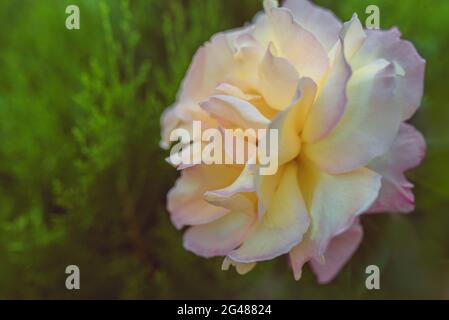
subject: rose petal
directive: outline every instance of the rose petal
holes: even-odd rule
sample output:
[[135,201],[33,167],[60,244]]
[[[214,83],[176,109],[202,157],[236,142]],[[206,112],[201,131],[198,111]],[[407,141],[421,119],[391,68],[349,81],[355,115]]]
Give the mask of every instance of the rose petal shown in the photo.
[[363,27],[361,23],[356,14],[354,14],[351,20],[344,23],[342,30],[340,32],[340,36],[343,42],[344,46],[344,52],[346,59],[350,61],[354,55],[361,47],[365,41],[366,37],[366,33],[364,32]]
[[239,98],[243,100],[249,101],[251,100],[260,98],[260,96],[256,95],[248,94],[244,93],[241,89],[228,83],[222,83],[217,86],[216,90],[219,94],[223,94],[229,96],[233,96]]
[[333,65],[329,75],[322,89],[313,106],[310,110],[305,123],[302,135],[302,139],[307,143],[314,143],[326,137],[335,127],[343,116],[346,109],[347,99],[346,88],[352,73],[351,69],[344,56],[342,44],[339,42],[335,49],[335,56],[333,60]]
[[226,122],[231,123],[240,128],[251,128],[255,129],[266,128],[270,121],[262,115],[256,107],[249,102],[236,97],[224,95],[214,95],[205,102],[201,103],[201,107],[217,119],[225,120]]
[[198,255],[205,257],[220,256],[226,255],[242,243],[254,222],[256,217],[240,212],[230,212],[224,216],[210,223],[189,228],[184,235],[184,247],[188,250],[193,252]]
[[306,161],[302,161],[300,165],[299,174],[299,181],[311,215],[312,225],[310,237],[316,243],[318,256],[323,254],[330,239],[344,230],[351,225],[356,217],[367,210],[373,203],[377,197],[381,186],[381,176],[371,170],[364,168],[358,169],[348,173],[336,175],[331,175],[321,171]]
[[213,94],[215,87],[224,80],[223,77],[231,71],[234,65],[234,52],[225,33],[219,33],[197,51],[182,83],[179,100],[188,100],[198,102]]
[[184,122],[189,122],[195,120],[201,120],[206,127],[211,120],[205,111],[201,109],[198,103],[213,94],[216,86],[232,77],[239,65],[234,58],[233,40],[246,32],[250,32],[250,28],[243,28],[236,31],[217,34],[208,42],[196,52],[179,91],[176,104],[165,111],[161,118],[162,136],[161,146],[168,149],[170,132]]
[[283,110],[289,106],[295,95],[299,78],[299,75],[294,66],[293,66],[284,58],[274,57],[269,46],[260,66],[259,73],[259,89],[268,104],[273,108],[279,110]]
[[309,1],[305,0],[286,0],[283,6],[291,10],[296,21],[307,30],[313,33],[327,51],[338,41],[338,31],[341,29],[342,25],[339,19],[334,15],[332,11],[320,7],[315,5]]
[[256,262],[250,263],[242,263],[236,262],[229,258],[230,257],[225,257],[222,264],[222,270],[225,271],[229,270],[229,268],[232,264],[236,269],[237,273],[241,275],[244,275],[251,271],[256,266]]
[[266,15],[257,19],[254,31],[254,36],[265,48],[272,42],[275,48],[277,56],[284,57],[294,66],[301,76],[312,78],[316,83],[320,83],[327,70],[329,63],[326,51],[313,34],[305,29],[294,20],[292,13],[289,9],[272,7],[266,9]]
[[412,191],[413,186],[405,177],[404,172],[419,165],[424,158],[426,146],[423,136],[412,126],[404,123],[401,126],[397,137],[389,151],[384,155],[373,160],[368,167],[372,170],[382,175],[382,187],[378,198],[368,212],[384,212],[388,211],[409,213],[414,210],[414,197]]
[[402,120],[407,120],[415,113],[421,102],[423,91],[423,87],[425,67],[425,61],[420,57],[412,43],[400,39],[401,33],[394,28],[388,31],[374,30],[367,31],[368,36],[363,45],[354,57],[350,63],[354,70],[362,67],[367,64],[380,58],[385,59],[391,62],[395,65],[398,74],[397,95],[401,98],[402,116]]
[[289,163],[285,168],[277,190],[274,195],[270,207],[260,223],[256,226],[254,230],[243,243],[241,247],[231,252],[228,256],[233,260],[239,262],[247,263],[264,260],[268,260],[288,252],[297,244],[301,241],[303,235],[307,230],[309,226],[309,217],[298,185],[297,176],[297,167],[295,163]]
[[348,84],[348,103],[345,114],[332,132],[324,139],[316,143],[303,145],[303,151],[309,159],[313,160],[321,169],[334,174],[347,172],[366,165],[373,159],[388,151],[398,132],[401,120],[401,109],[396,106],[398,98],[395,94],[395,84],[396,74],[393,65],[384,60],[377,60],[371,64],[354,72]]
[[224,188],[217,190],[207,191],[203,196],[204,199],[215,206],[219,206],[230,209],[230,210],[244,212],[250,214],[255,214],[257,201],[254,193],[255,189],[254,179],[255,165],[247,164],[237,179],[230,185]]
[[294,276],[295,280],[300,280],[302,273],[302,268],[304,264],[314,257],[315,253],[316,253],[314,241],[311,239],[309,234],[306,234],[301,242],[297,246],[293,247],[289,254],[290,261]]
[[256,191],[259,203],[258,204],[258,216],[260,221],[267,210],[270,206],[274,195],[284,174],[285,166],[281,166],[278,170],[274,175],[264,175],[256,174],[254,178]]
[[295,158],[299,153],[301,146],[300,131],[306,118],[306,116],[314,101],[316,95],[317,87],[315,83],[310,78],[301,78],[298,85],[297,97],[296,97],[291,105],[285,110],[279,113],[273,120],[269,127],[270,130],[278,130],[278,139],[279,137],[278,149],[279,153],[278,158],[278,165],[280,166]]
[[212,165],[198,165],[183,170],[181,177],[177,180],[175,185],[169,192],[167,196],[167,206],[173,224],[179,229],[186,225],[194,225],[207,223],[215,220],[226,214],[230,210],[223,208],[214,206],[205,201],[202,196],[206,191],[210,190],[219,189],[230,184],[239,176],[241,169],[239,166]]
[[356,221],[348,230],[332,239],[324,255],[324,261],[320,261],[315,259],[311,260],[311,268],[316,275],[319,283],[324,284],[333,280],[347,262],[352,256],[359,246],[363,237],[363,227]]

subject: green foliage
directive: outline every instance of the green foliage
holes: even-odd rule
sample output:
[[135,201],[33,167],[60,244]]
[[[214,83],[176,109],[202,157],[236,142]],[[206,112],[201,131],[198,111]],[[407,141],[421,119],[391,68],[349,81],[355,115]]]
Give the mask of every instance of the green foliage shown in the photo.
[[[300,283],[294,281],[285,259],[262,263],[246,276],[220,271],[221,259],[202,259],[182,249],[181,233],[170,224],[165,208],[165,196],[178,174],[163,159],[168,155],[159,148],[159,118],[164,108],[173,102],[182,79],[196,49],[214,33],[243,25],[262,7],[259,0],[180,0],[176,1],[142,0],[125,1],[57,0],[2,0],[0,9],[0,115],[0,298],[423,298],[448,296],[449,182],[446,166],[449,148],[445,86],[445,71],[449,66],[449,26],[447,1],[397,1],[375,0],[319,1],[347,21],[355,10],[361,19],[365,17],[364,8],[369,4],[378,4],[381,9],[381,24],[384,29],[396,24],[407,39],[411,39],[428,62],[425,99],[421,110],[412,122],[427,136],[428,156],[423,166],[409,175],[416,185],[417,211],[409,216],[373,216],[363,218],[366,238],[352,261],[332,284],[320,287],[307,268]],[[364,286],[364,267],[370,263],[382,266],[382,290],[378,292],[367,291]],[[75,264],[81,268],[81,291],[68,291],[65,287],[65,266]],[[81,12],[81,30],[70,31],[65,28],[65,9],[68,4],[78,4]]]

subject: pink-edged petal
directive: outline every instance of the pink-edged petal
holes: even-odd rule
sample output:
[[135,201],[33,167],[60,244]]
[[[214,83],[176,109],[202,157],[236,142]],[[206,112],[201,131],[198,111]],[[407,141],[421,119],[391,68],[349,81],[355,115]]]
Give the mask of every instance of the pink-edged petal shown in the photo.
[[205,102],[201,103],[201,107],[214,117],[220,120],[223,120],[240,128],[251,128],[255,129],[266,128],[270,121],[262,115],[256,107],[249,102],[233,96],[221,95],[214,95]]
[[316,275],[319,283],[324,284],[329,282],[335,278],[336,276],[356,251],[362,241],[363,235],[363,227],[356,221],[348,230],[332,239],[324,255],[323,261],[317,260],[315,259],[311,260],[311,268]]
[[289,106],[294,98],[296,91],[299,78],[299,75],[294,66],[289,63],[287,59],[273,56],[273,55],[269,46],[259,69],[259,90],[269,105],[273,108],[279,110],[283,110]]
[[303,152],[324,171],[335,174],[347,172],[366,165],[373,159],[387,152],[396,137],[401,121],[401,109],[397,105],[398,98],[395,92],[396,75],[394,66],[385,60],[377,60],[371,64],[354,72],[349,82],[347,91],[348,101],[345,113],[338,124],[326,138],[316,143],[303,145]]
[[295,280],[300,280],[302,273],[302,268],[304,264],[311,260],[314,256],[316,252],[315,245],[314,241],[311,239],[309,234],[306,234],[303,239],[299,244],[292,248],[289,254],[290,262],[293,272]]
[[218,207],[210,204],[203,199],[203,195],[206,191],[218,189],[230,184],[240,175],[241,168],[238,166],[212,165],[199,165],[182,170],[181,177],[176,182],[175,186],[170,190],[167,196],[167,208],[169,212],[172,223],[179,229],[187,225],[194,225],[207,223],[215,220],[226,214],[229,210],[225,208]]
[[229,258],[230,257],[225,257],[222,264],[222,270],[225,271],[229,270],[229,269],[231,265],[235,267],[238,274],[243,275],[244,275],[251,271],[256,266],[256,262],[250,263],[242,263],[236,262]]
[[290,251],[292,247],[298,244],[309,227],[310,220],[298,185],[297,174],[297,166],[294,162],[286,165],[278,187],[273,197],[274,197],[267,212],[251,234],[246,238],[241,247],[231,252],[228,257],[237,262],[247,263],[271,259]]
[[219,33],[197,51],[182,83],[179,99],[197,102],[204,100],[207,96],[211,95],[218,84],[224,81],[223,77],[231,71],[234,65],[234,51],[226,34],[224,33]]
[[329,50],[338,41],[338,33],[342,26],[340,20],[330,10],[319,7],[307,0],[286,0],[283,6],[291,10],[296,21],[307,30],[314,34],[326,50]]
[[381,176],[374,172],[365,168],[361,168],[348,173],[336,175],[328,174],[319,170],[310,163],[301,160],[299,172],[299,180],[301,184],[301,188],[309,208],[312,222],[310,237],[316,243],[317,251],[317,257],[323,254],[328,243],[333,237],[349,227],[357,217],[368,209],[373,203],[378,196],[381,185]]
[[220,256],[224,256],[240,245],[247,235],[255,221],[255,216],[239,212],[230,212],[224,216],[210,223],[189,228],[184,235],[184,246],[187,250],[191,251],[200,256],[207,257]]
[[[161,146],[167,149],[170,142],[168,138],[171,131],[184,123],[189,123],[194,120],[201,120],[204,124],[211,122],[211,127],[214,124],[206,112],[200,108],[199,103],[213,94],[217,85],[230,79],[235,78],[235,73],[242,67],[234,57],[237,43],[234,43],[235,38],[242,36],[247,32],[249,32],[250,28],[243,28],[236,31],[225,33],[220,33],[212,37],[212,39],[199,49],[194,56],[192,62],[182,83],[178,95],[176,104],[165,111],[161,118],[162,137]],[[256,66],[252,66],[253,70],[256,70]]]
[[265,1],[266,16],[262,16],[257,19],[254,31],[254,36],[263,46],[267,47],[271,42],[276,50],[276,55],[285,58],[294,66],[301,76],[312,78],[316,83],[320,83],[328,68],[329,64],[327,53],[321,44],[313,34],[296,22],[290,9],[286,8],[278,8],[273,5],[268,5],[271,1]]
[[335,49],[332,68],[328,77],[312,108],[310,110],[305,123],[302,135],[303,141],[307,143],[314,143],[326,137],[335,127],[343,116],[346,109],[347,99],[346,88],[352,73],[351,69],[344,56],[342,44],[339,42]]
[[402,212],[407,213],[414,210],[414,196],[412,190],[413,186],[405,177],[404,172],[419,165],[425,156],[426,146],[423,136],[412,126],[404,123],[401,126],[397,137],[389,151],[384,155],[373,160],[368,167],[372,170],[382,175],[382,185],[379,196],[374,205],[370,208],[369,212]]
[[350,63],[354,70],[381,58],[391,62],[395,65],[398,75],[397,95],[401,97],[402,119],[407,120],[412,116],[420,105],[423,93],[423,89],[425,68],[425,60],[420,57],[412,43],[400,39],[401,33],[395,28],[387,31],[375,30],[368,30],[366,39],[363,45],[353,58]]

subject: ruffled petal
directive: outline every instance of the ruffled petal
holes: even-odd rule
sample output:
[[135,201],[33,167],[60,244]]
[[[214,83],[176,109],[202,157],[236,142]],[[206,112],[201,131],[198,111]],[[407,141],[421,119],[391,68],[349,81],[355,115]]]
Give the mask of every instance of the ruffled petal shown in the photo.
[[255,221],[255,217],[241,212],[230,212],[224,216],[210,223],[189,228],[184,235],[184,246],[187,250],[191,251],[200,256],[206,257],[219,256],[224,256],[240,245],[247,235]]
[[257,19],[254,31],[254,37],[260,42],[263,47],[267,47],[271,42],[276,50],[276,55],[285,58],[294,66],[301,76],[312,78],[316,83],[320,83],[328,68],[329,64],[327,53],[321,44],[313,34],[296,22],[290,9],[286,8],[279,8],[269,4],[273,1],[264,1],[265,6],[266,16],[262,16]]
[[312,164],[302,161],[298,172],[300,184],[310,212],[312,223],[310,237],[316,243],[317,249],[317,256],[322,256],[329,241],[336,235],[347,229],[353,222],[356,217],[366,211],[373,203],[378,196],[381,185],[381,176],[371,170],[364,168],[358,169],[348,173],[336,175],[331,175],[316,169]]
[[348,230],[332,239],[324,255],[324,259],[322,261],[314,259],[310,261],[312,270],[316,275],[319,283],[324,284],[329,282],[335,278],[335,277],[349,260],[360,245],[363,237],[363,227],[356,221]]
[[201,107],[214,117],[220,120],[223,120],[236,126],[237,127],[246,129],[248,128],[257,129],[266,128],[270,121],[262,115],[256,107],[247,101],[234,96],[222,95],[214,95],[205,102],[201,103]]
[[268,210],[261,221],[243,243],[241,247],[231,252],[228,256],[234,261],[246,263],[271,259],[288,252],[301,241],[303,234],[307,231],[310,221],[298,184],[297,177],[297,166],[294,162],[286,165],[283,174]]
[[371,64],[354,72],[348,84],[348,104],[344,115],[333,131],[324,139],[316,143],[303,145],[303,151],[309,159],[313,160],[321,169],[334,174],[347,172],[365,166],[373,159],[388,151],[396,136],[401,122],[401,110],[397,105],[398,98],[395,92],[396,74],[394,66],[385,60],[377,60]]
[[274,57],[269,47],[261,64],[259,70],[259,89],[266,101],[272,108],[279,110],[283,110],[289,106],[294,98],[296,91],[299,78],[299,75],[295,68],[284,58],[278,57]]
[[335,127],[343,116],[346,109],[347,99],[346,88],[352,73],[343,53],[343,45],[339,42],[335,48],[332,68],[328,77],[312,108],[310,110],[305,123],[302,135],[302,140],[306,143],[314,143],[326,137]]
[[177,102],[173,107],[167,109],[161,117],[162,139],[160,145],[164,148],[168,148],[170,143],[169,138],[170,132],[177,127],[181,126],[185,123],[189,123],[194,120],[201,120],[206,128],[210,122],[210,127],[216,126],[216,123],[209,117],[205,111],[200,108],[199,103],[213,94],[215,89],[220,83],[225,82],[229,79],[235,78],[235,74],[242,66],[235,58],[235,52],[238,44],[237,39],[250,32],[251,28],[243,28],[235,31],[224,33],[220,33],[216,35],[196,52],[178,93]]
[[313,103],[316,95],[317,87],[315,83],[310,78],[301,78],[298,85],[298,89],[296,97],[288,108],[277,115],[269,126],[269,129],[277,130],[279,142],[278,145],[278,162],[279,166],[293,159],[298,155],[301,148],[300,130],[301,130],[307,114]]
[[425,60],[420,57],[412,43],[400,39],[401,33],[395,28],[387,31],[375,30],[367,30],[368,36],[363,45],[353,58],[350,63],[354,70],[362,67],[380,58],[390,61],[396,67],[398,75],[397,94],[400,99],[400,105],[402,109],[402,119],[407,120],[414,114],[421,103],[423,92],[425,65]]
[[244,275],[251,271],[256,266],[256,262],[250,263],[242,263],[236,262],[229,258],[230,257],[225,257],[222,264],[222,269],[223,271],[227,271],[231,265],[235,267],[238,274],[243,275]]
[[289,254],[290,262],[293,272],[295,280],[300,280],[302,273],[302,269],[303,265],[312,259],[316,253],[315,245],[314,241],[310,238],[310,234],[308,232],[299,244],[292,248]]
[[219,33],[197,51],[182,83],[179,98],[182,101],[189,101],[198,102],[204,99],[213,93],[218,84],[224,81],[225,75],[230,73],[234,66],[234,51],[226,33]]
[[414,196],[412,190],[413,186],[405,177],[404,172],[419,165],[425,156],[426,145],[423,136],[413,126],[406,124],[402,124],[397,137],[389,151],[384,155],[373,160],[368,167],[372,170],[382,175],[382,185],[379,196],[374,205],[370,208],[369,212],[403,212],[407,213],[414,210]]
[[338,33],[342,26],[341,21],[330,10],[319,7],[307,0],[286,0],[283,6],[291,10],[296,21],[307,30],[315,35],[315,36],[325,49],[329,51],[338,40]]
[[257,202],[255,192],[255,188],[254,175],[256,166],[251,164],[247,164],[237,179],[230,185],[221,189],[208,191],[203,195],[204,199],[215,206],[219,206],[230,209],[230,210],[244,212],[250,214],[256,214]]
[[167,207],[173,224],[179,229],[186,225],[191,225],[204,224],[215,220],[226,214],[229,210],[225,208],[214,206],[204,200],[203,195],[206,191],[211,190],[219,189],[232,183],[239,175],[241,171],[241,166],[209,165],[198,165],[183,170],[181,177],[177,180],[175,185],[169,192],[167,198]]

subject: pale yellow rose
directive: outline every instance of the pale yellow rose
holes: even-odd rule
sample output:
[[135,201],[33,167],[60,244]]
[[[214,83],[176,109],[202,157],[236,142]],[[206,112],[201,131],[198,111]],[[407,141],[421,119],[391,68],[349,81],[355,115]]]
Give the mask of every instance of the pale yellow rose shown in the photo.
[[204,257],[224,256],[223,270],[234,264],[240,273],[247,273],[257,262],[289,254],[295,278],[300,279],[302,265],[309,261],[320,282],[329,282],[352,255],[361,241],[363,232],[358,217],[365,212],[395,211],[408,212],[413,209],[412,185],[404,177],[404,171],[418,165],[425,154],[425,144],[421,135],[412,127],[404,122],[414,114],[421,102],[425,63],[411,43],[401,40],[399,30],[364,30],[357,16],[343,24],[330,12],[304,0],[288,0],[280,8],[275,1],[265,0],[263,13],[257,15],[253,23],[243,28],[218,34],[198,50],[183,82],[176,103],[162,115],[162,146],[169,147],[169,133],[176,128],[190,129],[192,121],[201,120],[204,127],[262,128],[277,129],[279,133],[279,169],[275,175],[260,175],[254,165],[198,165],[182,168],[181,176],[168,195],[168,208],[172,221],[177,228],[190,226],[184,234],[184,248]]

